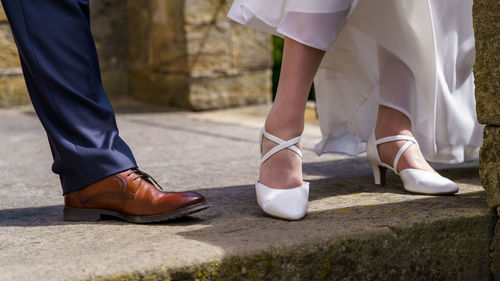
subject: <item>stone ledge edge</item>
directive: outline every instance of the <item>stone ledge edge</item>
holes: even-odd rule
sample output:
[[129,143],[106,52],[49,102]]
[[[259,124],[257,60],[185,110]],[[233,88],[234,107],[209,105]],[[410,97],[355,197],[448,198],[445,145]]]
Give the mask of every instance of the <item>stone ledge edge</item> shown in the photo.
[[166,269],[162,268],[111,276],[93,277],[85,280],[91,281],[180,280],[295,280],[321,280],[340,279],[344,280],[389,279],[414,279],[419,276],[434,280],[494,280],[490,268],[490,246],[493,240],[494,229],[497,218],[494,211],[473,217],[447,219],[426,223],[419,223],[407,228],[388,227],[383,230],[354,237],[341,237],[309,244],[283,248],[273,248],[260,252],[228,257],[210,262],[181,268]]

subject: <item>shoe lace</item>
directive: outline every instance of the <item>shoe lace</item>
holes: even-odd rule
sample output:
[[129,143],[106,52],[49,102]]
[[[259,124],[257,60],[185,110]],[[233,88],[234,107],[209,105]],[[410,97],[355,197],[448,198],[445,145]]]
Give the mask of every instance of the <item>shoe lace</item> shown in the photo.
[[163,189],[157,181],[151,176],[147,173],[137,168],[133,168],[135,169],[131,169],[129,173],[128,172],[127,177],[133,174],[134,174],[137,176],[132,180],[143,179],[155,186],[161,190],[163,190]]

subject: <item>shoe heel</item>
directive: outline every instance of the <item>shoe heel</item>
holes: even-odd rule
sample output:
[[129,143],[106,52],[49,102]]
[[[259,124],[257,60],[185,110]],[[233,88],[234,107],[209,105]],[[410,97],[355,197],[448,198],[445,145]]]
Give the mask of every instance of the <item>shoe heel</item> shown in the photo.
[[385,167],[380,166],[376,164],[371,164],[372,169],[375,183],[377,185],[385,185],[387,168]]
[[63,210],[63,220],[66,221],[80,222],[84,221],[91,222],[99,221],[101,218],[101,214],[97,211],[92,209],[88,209],[70,208],[65,207]]

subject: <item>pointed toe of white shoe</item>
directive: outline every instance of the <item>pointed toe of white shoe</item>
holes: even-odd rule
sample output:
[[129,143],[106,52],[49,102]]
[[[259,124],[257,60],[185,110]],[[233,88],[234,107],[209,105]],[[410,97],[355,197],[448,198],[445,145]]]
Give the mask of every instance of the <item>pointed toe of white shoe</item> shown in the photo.
[[289,189],[274,189],[260,183],[255,184],[258,204],[265,213],[274,217],[287,220],[300,220],[306,215],[308,207],[309,183],[305,182],[302,186]]
[[[453,194],[458,192],[459,188],[454,182],[436,173],[424,171],[416,169],[404,169],[398,173],[397,168],[399,159],[400,159],[405,151],[413,144],[418,145],[416,139],[410,136],[400,135],[386,137],[376,140],[374,132],[367,143],[367,155],[372,167],[375,181],[376,184],[382,184],[385,180],[385,174],[386,168],[390,169],[397,175],[399,175],[403,182],[405,190],[414,193],[432,195],[440,195]],[[382,163],[378,154],[377,145],[388,142],[397,141],[402,140],[408,141],[400,149],[396,155],[392,166]]]
[[437,173],[433,173],[415,169],[405,169],[399,173],[404,185],[405,190],[410,192],[423,194],[436,195],[453,194],[459,191],[459,187],[452,181],[442,176]]

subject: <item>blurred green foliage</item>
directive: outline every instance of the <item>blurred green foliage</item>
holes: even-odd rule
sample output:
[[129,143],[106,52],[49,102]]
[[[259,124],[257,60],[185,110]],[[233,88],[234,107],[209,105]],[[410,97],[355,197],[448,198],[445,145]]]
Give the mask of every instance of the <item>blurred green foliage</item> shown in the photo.
[[[281,70],[282,58],[284,42],[283,38],[278,37],[273,35],[272,38],[272,46],[273,66],[272,81],[273,101],[276,94],[277,89]],[[314,85],[312,85],[309,95],[308,100],[315,100],[315,96]]]

